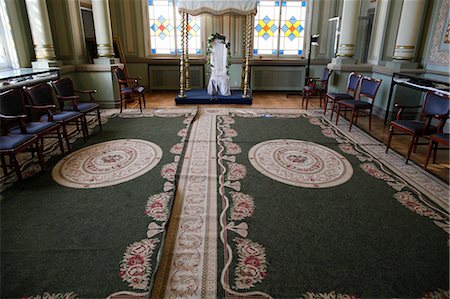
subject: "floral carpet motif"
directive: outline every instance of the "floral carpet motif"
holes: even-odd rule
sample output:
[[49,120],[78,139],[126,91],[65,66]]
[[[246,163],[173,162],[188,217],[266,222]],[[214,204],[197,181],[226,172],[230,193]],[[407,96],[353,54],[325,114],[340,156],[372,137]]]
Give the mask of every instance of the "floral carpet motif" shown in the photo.
[[53,179],[60,184],[67,187],[78,188],[96,188],[110,186],[129,181],[140,176],[149,171],[157,165],[162,157],[162,151],[160,147],[154,143],[149,141],[134,139],[123,139],[104,142],[83,148],[65,157],[58,162],[53,169],[52,174]]
[[298,140],[282,140],[280,139],[261,142],[250,149],[248,156],[250,161],[254,168],[263,174],[277,181],[291,185],[309,188],[324,188],[336,186],[347,182],[351,177],[353,173],[352,167],[348,160],[335,151],[324,146],[310,142]]

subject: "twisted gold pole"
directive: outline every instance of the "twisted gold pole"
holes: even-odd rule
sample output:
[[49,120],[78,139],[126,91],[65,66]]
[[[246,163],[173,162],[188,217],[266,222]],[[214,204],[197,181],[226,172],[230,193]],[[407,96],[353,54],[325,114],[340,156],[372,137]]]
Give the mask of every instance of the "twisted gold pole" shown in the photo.
[[243,18],[245,18],[243,23],[244,23],[243,29],[242,46],[242,60],[241,67],[242,65],[241,74],[241,90],[245,89],[244,88],[245,72],[245,60],[246,46],[247,34],[246,21],[245,23],[246,17]]
[[179,97],[182,98],[186,97],[185,92],[185,53],[184,49],[185,45],[185,36],[184,32],[185,22],[185,13],[183,12],[181,23],[182,29],[181,43],[180,64],[180,88]]
[[249,75],[250,65],[249,67],[250,61],[250,42],[251,36],[250,38],[251,31],[249,31],[253,28],[250,28],[251,24],[251,19],[253,16],[253,14],[249,14],[251,15],[246,15],[246,23],[247,37],[246,42],[245,63],[245,69],[244,88],[243,97],[248,99],[249,95],[249,92],[248,94],[249,88]]
[[188,31],[189,24],[188,13],[185,13],[185,22],[184,27],[186,40],[185,43],[185,86],[186,90],[191,90],[189,74],[189,45],[188,47],[189,41],[189,29]]

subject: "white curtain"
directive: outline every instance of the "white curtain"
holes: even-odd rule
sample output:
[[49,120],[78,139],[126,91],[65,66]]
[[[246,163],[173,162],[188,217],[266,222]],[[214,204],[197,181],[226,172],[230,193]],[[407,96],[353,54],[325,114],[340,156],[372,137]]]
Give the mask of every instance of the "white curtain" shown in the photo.
[[230,83],[229,78],[227,75],[227,50],[226,45],[219,41],[220,40],[215,39],[211,45],[211,75],[207,89],[209,95],[220,95],[227,96],[231,95],[230,88]]

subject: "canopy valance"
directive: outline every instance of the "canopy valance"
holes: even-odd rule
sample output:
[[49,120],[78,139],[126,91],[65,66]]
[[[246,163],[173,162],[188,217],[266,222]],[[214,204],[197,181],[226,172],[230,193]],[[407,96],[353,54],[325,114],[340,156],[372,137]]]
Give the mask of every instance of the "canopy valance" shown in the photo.
[[225,1],[221,0],[179,0],[179,13],[185,13],[196,16],[201,14],[220,15],[230,14],[239,15],[243,15],[256,14],[257,8],[257,0],[242,0],[238,1],[234,0],[229,0]]

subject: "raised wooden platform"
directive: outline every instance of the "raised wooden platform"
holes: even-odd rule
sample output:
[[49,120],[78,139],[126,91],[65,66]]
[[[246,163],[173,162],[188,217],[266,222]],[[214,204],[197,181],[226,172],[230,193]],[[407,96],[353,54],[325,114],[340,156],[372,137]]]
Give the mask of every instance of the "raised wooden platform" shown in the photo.
[[209,95],[206,90],[191,90],[186,92],[186,97],[182,98],[181,99],[178,95],[175,99],[176,104],[245,104],[252,105],[252,97],[244,98],[242,96],[242,90],[232,90],[230,96],[220,96],[222,95],[213,96]]

